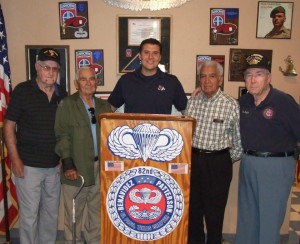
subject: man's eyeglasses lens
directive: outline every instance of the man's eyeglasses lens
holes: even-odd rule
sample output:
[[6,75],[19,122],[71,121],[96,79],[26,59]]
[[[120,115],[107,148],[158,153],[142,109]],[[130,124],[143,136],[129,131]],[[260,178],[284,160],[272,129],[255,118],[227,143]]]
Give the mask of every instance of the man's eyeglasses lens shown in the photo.
[[91,106],[88,110],[91,114],[91,122],[92,124],[96,124],[95,109],[92,107]]
[[52,72],[57,73],[59,72],[60,68],[58,67],[51,67],[46,65],[42,65],[39,63],[38,63],[40,67],[41,67],[43,71],[48,72],[50,72],[52,68]]

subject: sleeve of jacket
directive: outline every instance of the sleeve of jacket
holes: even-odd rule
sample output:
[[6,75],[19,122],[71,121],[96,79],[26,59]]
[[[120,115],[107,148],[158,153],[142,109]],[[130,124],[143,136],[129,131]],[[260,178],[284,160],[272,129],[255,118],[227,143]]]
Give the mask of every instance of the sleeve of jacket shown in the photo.
[[56,112],[55,127],[56,144],[55,148],[55,152],[60,156],[62,163],[63,171],[65,172],[67,170],[71,169],[75,169],[76,171],[76,167],[74,163],[71,155],[72,155],[71,151],[72,145],[71,146],[72,140],[71,135],[69,129],[69,123],[70,113],[68,108],[68,104],[69,103],[64,100],[62,101],[61,101],[58,107]]

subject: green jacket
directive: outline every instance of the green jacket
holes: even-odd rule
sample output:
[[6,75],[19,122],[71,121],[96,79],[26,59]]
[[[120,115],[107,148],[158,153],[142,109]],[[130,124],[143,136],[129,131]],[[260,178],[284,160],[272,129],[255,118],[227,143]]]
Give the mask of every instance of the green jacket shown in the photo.
[[[56,142],[55,151],[60,157],[64,168],[70,169],[75,167],[69,167],[75,165],[77,172],[83,176],[85,181],[85,186],[89,186],[95,184],[94,169],[94,148],[90,120],[82,100],[80,97],[78,91],[72,95],[65,98],[59,105],[56,112],[55,128]],[[97,126],[98,149],[99,147],[99,141],[100,131],[98,117],[99,113],[111,112],[111,108],[108,102],[95,97],[95,114],[97,119],[96,128]],[[61,178],[61,182],[68,185],[79,186],[81,182],[80,180],[75,181],[67,180],[62,171]]]

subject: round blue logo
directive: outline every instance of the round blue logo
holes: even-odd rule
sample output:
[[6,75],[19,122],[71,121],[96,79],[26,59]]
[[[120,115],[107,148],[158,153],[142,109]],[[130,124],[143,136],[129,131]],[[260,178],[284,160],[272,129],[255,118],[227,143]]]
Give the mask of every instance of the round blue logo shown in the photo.
[[176,228],[182,217],[184,206],[184,201],[182,192],[176,181],[167,173],[159,169],[145,166],[146,167],[135,167],[124,172],[117,177],[111,185],[108,192],[106,201],[108,214],[113,225],[122,233],[128,237],[136,240],[145,241],[150,241],[162,238],[170,233]]

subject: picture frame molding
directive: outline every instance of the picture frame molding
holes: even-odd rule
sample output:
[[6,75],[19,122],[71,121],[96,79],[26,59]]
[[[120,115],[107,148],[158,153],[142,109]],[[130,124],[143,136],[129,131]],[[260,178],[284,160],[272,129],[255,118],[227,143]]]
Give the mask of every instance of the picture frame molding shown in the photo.
[[[292,31],[293,12],[294,6],[294,2],[288,2],[266,1],[258,1],[257,13],[256,34],[256,38],[271,39],[277,40],[284,39],[291,39]],[[286,15],[285,27],[290,30],[290,36],[287,38],[279,38],[265,37],[273,28],[272,18],[270,16],[271,11],[278,6],[282,6],[285,8],[286,12],[285,17]]]

